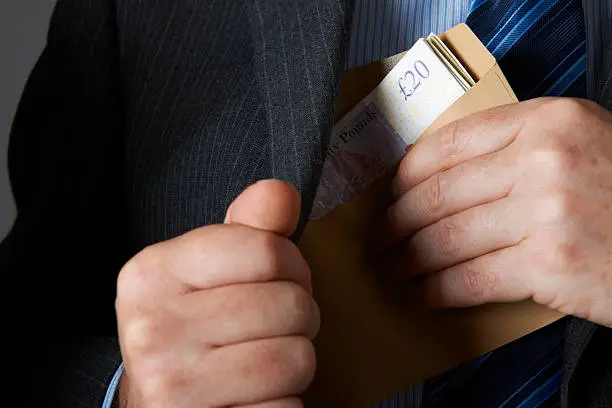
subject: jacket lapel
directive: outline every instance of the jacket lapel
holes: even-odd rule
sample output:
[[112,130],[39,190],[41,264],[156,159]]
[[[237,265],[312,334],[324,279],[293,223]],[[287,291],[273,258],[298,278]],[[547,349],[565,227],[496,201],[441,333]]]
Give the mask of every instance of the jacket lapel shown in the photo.
[[250,28],[254,42],[254,66],[265,113],[270,147],[270,168],[271,176],[294,184],[303,195],[303,222],[309,214],[323,163],[323,156],[333,124],[335,104],[345,60],[345,45],[348,39],[350,22],[352,18],[352,0],[293,0],[289,1],[271,0],[253,0],[250,7]]
[[348,36],[352,10],[352,0],[267,0],[143,2],[139,0],[116,0],[116,9],[124,123],[125,188],[130,226],[130,246],[136,251],[148,244],[170,238],[202,225],[222,222],[227,206],[245,187],[263,178],[278,178],[294,184],[303,196],[302,226],[307,218],[318,181],[323,154],[333,122],[333,112],[344,62],[344,46]]
[[[601,73],[601,77],[598,82],[601,84],[598,98],[598,102],[603,106],[612,111],[612,41],[611,39],[605,47],[605,49]],[[612,39],[612,35],[607,37]]]

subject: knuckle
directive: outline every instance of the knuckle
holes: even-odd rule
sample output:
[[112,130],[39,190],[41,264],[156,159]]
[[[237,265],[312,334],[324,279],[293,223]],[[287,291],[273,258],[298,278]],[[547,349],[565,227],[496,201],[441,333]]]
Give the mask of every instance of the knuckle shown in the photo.
[[562,269],[560,259],[551,248],[555,246],[551,243],[550,234],[541,234],[538,238],[538,247],[532,250],[530,260],[534,270],[538,275],[547,276],[556,275],[558,271]]
[[303,337],[286,337],[284,338],[275,340],[271,347],[261,347],[254,354],[250,356],[250,361],[243,363],[247,376],[257,375],[262,377],[266,383],[281,383],[285,385],[285,388],[289,388],[295,393],[300,393],[305,390],[312,380],[316,369],[316,360],[314,347],[310,341]]
[[581,149],[575,144],[565,142],[559,139],[546,140],[547,145],[534,150],[532,158],[538,168],[543,168],[547,171],[545,174],[554,178],[565,175],[570,170],[576,167],[580,162],[584,155]]
[[294,382],[298,384],[298,388],[302,391],[306,389],[314,377],[316,369],[316,358],[314,346],[311,341],[303,337],[295,337],[289,364],[290,372],[294,373],[295,378]]
[[437,239],[439,243],[441,251],[448,255],[452,255],[456,254],[459,250],[459,244],[461,237],[462,233],[462,229],[457,223],[450,219],[440,223],[438,235]]
[[320,330],[321,324],[321,314],[320,309],[316,301],[311,296],[311,304],[313,305],[312,310],[311,322],[312,324],[312,331],[310,334],[310,338],[313,339],[317,336]]
[[154,400],[159,392],[168,388],[168,377],[158,370],[152,367],[145,375],[141,377],[138,385],[139,391],[144,401]]
[[[572,198],[567,192],[561,191],[556,191],[541,198],[536,205],[536,220],[540,223],[548,225],[560,225],[574,214],[575,212],[576,203],[575,205]],[[559,239],[559,235],[549,237],[552,239]]]
[[585,100],[572,98],[551,98],[548,102],[541,105],[541,109],[545,109],[546,113],[550,112],[555,118],[563,123],[573,123],[582,122],[585,118],[591,114],[593,103]]
[[131,357],[140,357],[154,354],[157,350],[160,342],[167,328],[163,328],[163,323],[159,317],[154,317],[150,314],[143,314],[130,320],[121,327],[121,333],[120,337],[122,345],[124,346],[127,354]]
[[282,239],[282,246],[284,246],[287,257],[292,259],[292,265],[297,265],[294,267],[298,269],[297,275],[300,282],[308,285],[312,285],[312,272],[308,264],[304,258],[298,246],[291,241],[287,239]]
[[425,192],[424,191],[423,203],[422,204],[424,209],[435,215],[440,213],[443,209],[444,205],[444,197],[442,192],[444,185],[444,181],[441,174],[439,173],[433,176]]
[[557,277],[569,271],[568,265],[576,261],[581,255],[581,248],[572,242],[563,230],[564,229],[552,228],[547,230],[539,232],[535,237],[536,238],[530,253],[530,262],[537,274],[547,277]]
[[581,263],[584,259],[583,249],[579,242],[573,239],[566,233],[562,230],[557,229],[553,232],[544,234],[540,237],[539,250],[535,256],[538,261],[539,270],[548,275],[557,275],[566,273],[573,269],[567,267]]
[[448,125],[447,130],[442,138],[440,146],[440,154],[443,160],[451,160],[455,157],[460,154],[465,145],[464,141],[463,143],[464,135],[462,131],[461,121],[456,121]]
[[184,381],[181,372],[174,372],[170,375],[167,369],[158,365],[150,367],[147,371],[142,373],[143,375],[138,376],[137,383],[139,399],[143,406],[152,407],[160,407],[165,406],[176,388]]
[[285,293],[286,299],[287,297],[285,308],[291,312],[296,330],[312,337],[315,337],[320,327],[320,316],[318,306],[312,297],[304,288],[297,284],[293,283],[288,283],[288,289]]
[[155,267],[157,257],[156,252],[152,247],[147,247],[137,255],[125,264],[119,273],[117,283],[117,305],[120,306],[122,300],[128,300],[131,302],[136,302],[146,296],[145,291],[147,284],[150,280],[150,276]]
[[479,272],[469,264],[465,264],[460,271],[461,282],[469,296],[477,300],[485,299],[490,295],[493,290],[493,283],[491,277]]
[[310,295],[300,286],[291,282],[286,285],[287,287],[285,290],[286,306],[289,310],[293,311],[296,315],[301,316],[309,316],[311,309],[311,302]]

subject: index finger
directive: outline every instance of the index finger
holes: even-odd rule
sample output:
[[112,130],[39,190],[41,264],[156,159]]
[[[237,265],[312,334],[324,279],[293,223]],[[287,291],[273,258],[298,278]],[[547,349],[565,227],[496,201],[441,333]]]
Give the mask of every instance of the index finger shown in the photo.
[[531,101],[522,103],[503,106],[483,111],[451,123],[418,141],[400,163],[393,185],[394,192],[398,196],[431,177],[439,172],[444,171],[466,161],[501,150],[512,143],[520,132],[524,123],[523,113],[527,112],[535,102]]
[[179,237],[149,247],[142,251],[126,264],[119,275],[118,288],[118,298],[124,306],[154,305],[160,300],[196,291],[212,289],[235,284],[257,283],[281,280],[295,282],[311,293],[310,271],[298,248],[289,240],[275,233],[263,231],[240,225],[215,225],[191,231]]

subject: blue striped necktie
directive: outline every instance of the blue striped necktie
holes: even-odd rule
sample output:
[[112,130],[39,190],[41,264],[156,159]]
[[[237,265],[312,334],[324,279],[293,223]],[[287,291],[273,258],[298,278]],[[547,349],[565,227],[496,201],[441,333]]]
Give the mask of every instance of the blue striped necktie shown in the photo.
[[581,0],[474,0],[466,22],[496,58],[520,100],[543,96],[561,96],[584,97],[586,93],[586,38]]
[[[474,0],[466,22],[496,58],[520,100],[543,96],[559,96],[586,97],[586,38],[581,0]],[[563,339],[565,319],[486,355],[427,383],[425,406],[437,408],[463,406],[475,408],[512,408],[516,407],[533,408],[558,407],[560,403],[560,388],[562,373]]]

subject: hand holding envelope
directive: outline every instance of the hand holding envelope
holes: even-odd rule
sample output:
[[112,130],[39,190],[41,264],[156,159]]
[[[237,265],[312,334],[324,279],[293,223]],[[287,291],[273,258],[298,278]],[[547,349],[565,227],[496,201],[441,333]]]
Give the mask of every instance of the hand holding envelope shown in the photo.
[[[322,329],[316,341],[319,368],[317,376],[305,399],[307,407],[361,407],[408,387],[413,383],[441,372],[471,358],[489,351],[559,318],[561,314],[530,302],[524,302],[500,306],[493,305],[461,310],[427,311],[408,307],[405,302],[390,295],[376,274],[378,266],[369,255],[372,225],[381,218],[393,200],[390,190],[390,179],[383,177],[346,204],[310,223],[298,244],[313,273],[315,294],[322,313]],[[424,140],[435,130],[455,120],[485,109],[516,102],[515,97],[494,59],[465,25],[461,25],[440,36],[478,82],[466,93],[460,90],[446,111],[415,137]],[[342,116],[371,92],[398,61],[400,57],[346,72],[337,115]]]
[[407,302],[428,307],[466,307],[495,302],[513,302],[531,299],[564,313],[584,318],[605,326],[612,326],[612,301],[610,297],[609,238],[612,225],[606,216],[612,200],[612,115],[592,102],[566,98],[541,98],[484,111],[454,123],[425,138],[402,160],[394,180],[396,200],[387,212],[384,228],[376,238],[378,246],[387,250],[381,257],[392,264],[387,279],[402,283],[402,293]]

